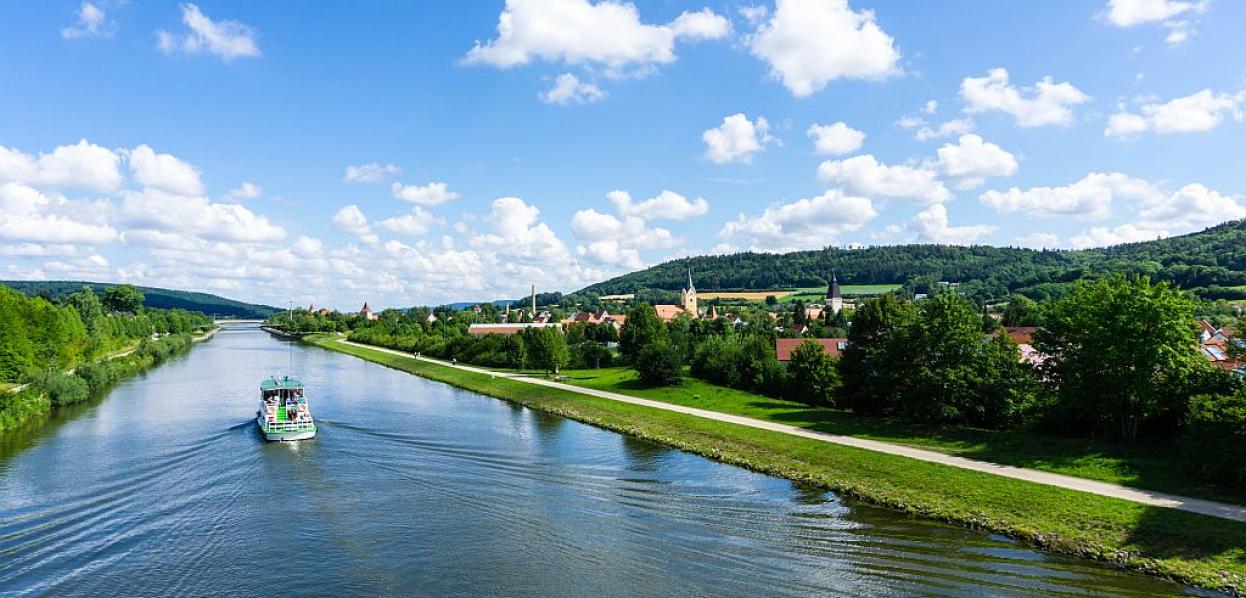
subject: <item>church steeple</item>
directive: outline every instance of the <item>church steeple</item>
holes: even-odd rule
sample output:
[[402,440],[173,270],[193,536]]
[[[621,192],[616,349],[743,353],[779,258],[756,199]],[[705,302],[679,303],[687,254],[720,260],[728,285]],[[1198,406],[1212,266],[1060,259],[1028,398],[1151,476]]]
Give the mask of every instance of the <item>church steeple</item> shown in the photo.
[[687,271],[687,287],[681,291],[681,306],[691,317],[695,318],[699,317],[698,302],[696,294],[696,290],[693,283],[690,268]]
[[695,286],[694,288],[690,267],[687,270],[687,290],[690,292],[695,292]]
[[840,286],[834,273],[832,273],[832,277],[830,281],[824,302],[827,308],[834,314],[839,314],[843,308],[843,304]]

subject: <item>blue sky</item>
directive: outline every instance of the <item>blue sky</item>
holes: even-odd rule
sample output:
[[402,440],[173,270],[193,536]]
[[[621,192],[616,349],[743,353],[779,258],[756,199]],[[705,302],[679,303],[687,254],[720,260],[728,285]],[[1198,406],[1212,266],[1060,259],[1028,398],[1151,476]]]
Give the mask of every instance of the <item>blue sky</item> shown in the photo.
[[605,3],[571,0],[491,2],[247,3],[205,1],[194,4],[94,0],[0,4],[0,252],[3,278],[92,279],[186,288],[278,304],[290,301],[353,309],[361,302],[393,306],[518,296],[529,286],[567,292],[609,276],[683,255],[914,242],[1079,247],[1181,234],[1246,214],[1243,113],[1246,109],[1246,3],[1127,0],[1052,3],[826,1]]

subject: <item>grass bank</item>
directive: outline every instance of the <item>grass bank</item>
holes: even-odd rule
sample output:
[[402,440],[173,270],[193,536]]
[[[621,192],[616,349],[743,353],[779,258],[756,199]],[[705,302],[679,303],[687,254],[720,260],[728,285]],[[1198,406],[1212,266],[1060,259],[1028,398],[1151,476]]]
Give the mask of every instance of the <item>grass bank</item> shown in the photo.
[[861,416],[844,410],[816,407],[715,385],[688,376],[678,387],[648,387],[637,380],[634,372],[625,368],[565,371],[567,383],[622,394],[780,423],[832,434],[851,436],[902,444],[983,461],[1034,469],[1155,491],[1246,505],[1246,497],[1233,491],[1194,482],[1187,473],[1185,460],[1175,445],[1130,445],[1023,432],[987,430],[953,426],[916,424],[892,419]]
[[1099,559],[1119,566],[1239,594],[1246,592],[1246,525],[1194,514],[1159,508],[930,463],[638,406],[450,368],[376,350],[337,343],[333,337],[309,336],[306,342],[472,391],[660,443],[761,472],[823,487],[838,493],[924,517],[1005,534],[1044,549]]
[[61,373],[55,372],[40,374],[20,392],[0,392],[0,435],[15,428],[34,426],[59,407],[80,403],[105,391],[118,382],[147,370],[174,356],[185,353],[194,343],[212,337],[214,331],[196,337],[188,334],[167,336],[156,340],[143,340],[131,349],[122,349],[98,360],[80,365],[71,372]]

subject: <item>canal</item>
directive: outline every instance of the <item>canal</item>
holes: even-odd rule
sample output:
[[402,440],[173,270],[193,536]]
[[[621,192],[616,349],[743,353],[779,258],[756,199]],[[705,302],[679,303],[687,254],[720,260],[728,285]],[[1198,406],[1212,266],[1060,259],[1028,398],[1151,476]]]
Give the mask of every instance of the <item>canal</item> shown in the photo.
[[[1045,554],[997,536],[911,518],[806,487],[414,377],[342,354],[286,343],[252,328],[226,330],[182,357],[120,385],[101,401],[61,413],[40,429],[0,440],[0,595],[181,596],[264,595],[578,596],[1045,595],[1158,596],[1194,592],[1182,586],[1083,560]],[[313,442],[266,444],[254,429],[258,384],[265,376],[291,371],[304,381],[321,430]]]

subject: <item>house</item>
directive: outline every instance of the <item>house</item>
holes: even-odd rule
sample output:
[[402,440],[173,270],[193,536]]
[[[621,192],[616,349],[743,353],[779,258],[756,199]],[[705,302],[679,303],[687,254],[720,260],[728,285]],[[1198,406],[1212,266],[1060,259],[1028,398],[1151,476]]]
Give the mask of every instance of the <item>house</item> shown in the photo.
[[821,345],[825,354],[833,358],[839,358],[847,346],[847,338],[841,338],[809,339],[800,338],[793,339],[776,339],[776,356],[779,362],[786,362],[790,361],[792,352],[802,343],[812,341]]
[[494,334],[510,336],[518,334],[527,329],[554,328],[561,328],[561,323],[537,323],[483,323],[471,324],[468,329],[468,334],[477,338]]
[[375,320],[379,318],[370,308],[366,301],[359,312],[359,315],[367,320]]
[[1236,337],[1235,332],[1227,327],[1221,328],[1216,328],[1204,319],[1199,322],[1200,354],[1210,362],[1227,371],[1238,372],[1246,375],[1246,361],[1232,354],[1234,346],[1240,350],[1246,350],[1246,343]]
[[589,312],[583,311],[563,319],[561,322],[565,327],[575,323],[602,324],[612,324],[616,329],[621,327],[626,320],[626,316],[618,316],[610,314],[605,309],[595,312]]
[[699,317],[697,293],[692,280],[690,268],[687,275],[687,287],[681,291],[680,305],[655,305],[654,308],[659,318],[665,323],[667,323],[682,314],[687,314],[694,319]]
[[1032,336],[1039,329],[1036,327],[1029,326],[1027,327],[1005,327],[1003,330],[1018,347],[1023,362],[1033,365],[1039,365],[1044,361],[1045,356],[1034,348],[1032,342]]

